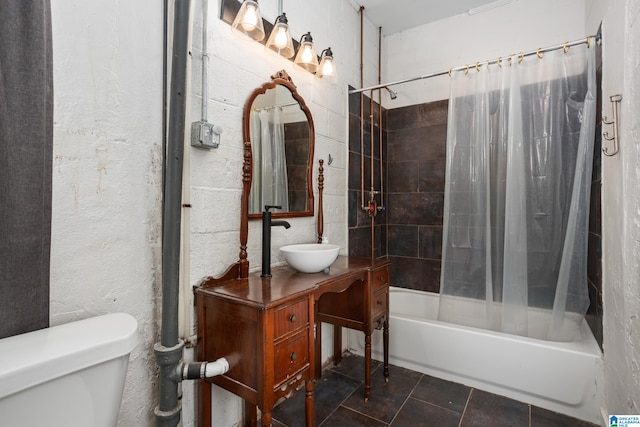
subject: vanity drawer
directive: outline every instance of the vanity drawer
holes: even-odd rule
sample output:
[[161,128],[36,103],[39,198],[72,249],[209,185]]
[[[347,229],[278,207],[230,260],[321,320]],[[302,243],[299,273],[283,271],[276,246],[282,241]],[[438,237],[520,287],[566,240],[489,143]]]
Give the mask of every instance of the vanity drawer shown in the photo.
[[287,305],[274,311],[274,339],[277,340],[283,336],[304,327],[307,327],[309,322],[309,303],[307,299],[303,299],[303,300]]
[[388,290],[383,290],[374,294],[372,301],[372,318],[375,319],[387,312]]
[[309,337],[308,330],[305,329],[291,338],[276,345],[275,348],[275,371],[274,385],[277,385],[286,380],[292,375],[309,363]]
[[388,286],[389,280],[389,269],[382,269],[373,272],[372,277],[372,285],[371,283],[372,292],[375,294],[377,290]]

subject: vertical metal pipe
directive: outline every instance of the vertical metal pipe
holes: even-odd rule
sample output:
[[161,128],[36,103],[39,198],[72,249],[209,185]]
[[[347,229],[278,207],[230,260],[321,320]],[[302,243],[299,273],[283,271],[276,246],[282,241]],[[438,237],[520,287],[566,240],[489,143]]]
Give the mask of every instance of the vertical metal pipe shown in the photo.
[[164,208],[165,222],[163,226],[163,278],[162,325],[161,342],[163,346],[170,347],[176,345],[178,341],[177,316],[177,296],[178,290],[181,207],[185,120],[186,104],[186,74],[187,66],[190,0],[175,0],[173,45],[172,52],[171,85],[169,97],[169,113],[167,157],[165,166],[166,172],[166,182],[164,192]]
[[207,42],[208,26],[208,0],[202,0],[202,80],[201,97],[202,95],[201,104],[201,121],[205,123],[208,119],[208,61],[209,59]]
[[[378,89],[379,125],[379,162],[380,184],[380,207],[384,208],[384,193],[383,191],[384,187],[383,180],[384,182],[383,165],[383,130],[382,125],[383,121],[382,112],[383,112],[382,105],[382,89]],[[379,27],[379,56],[378,61],[379,73],[378,84],[382,83],[381,82],[381,65],[382,43],[382,27]]]
[[[360,157],[361,163],[360,167],[361,189],[361,209],[365,209],[364,171],[364,92],[360,92]],[[361,6],[359,10],[360,18],[360,87],[362,88],[364,84],[363,71],[363,21],[364,6]]]
[[163,194],[162,276],[162,309],[161,342],[155,345],[156,359],[160,367],[159,390],[159,403],[155,411],[157,426],[175,426],[179,424],[181,408],[178,398],[178,379],[174,373],[181,359],[183,346],[178,340],[178,311],[181,213],[182,183],[186,102],[186,79],[190,17],[190,0],[175,0],[174,13],[171,78],[171,87],[169,93],[169,112],[167,136],[167,148],[165,166],[165,180]]

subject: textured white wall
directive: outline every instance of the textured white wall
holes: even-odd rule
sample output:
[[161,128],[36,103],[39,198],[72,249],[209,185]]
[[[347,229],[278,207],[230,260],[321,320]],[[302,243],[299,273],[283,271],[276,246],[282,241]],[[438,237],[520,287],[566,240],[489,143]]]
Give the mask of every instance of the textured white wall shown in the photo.
[[54,87],[53,205],[51,263],[51,324],[57,324],[110,312],[128,312],[138,319],[140,342],[132,354],[120,419],[120,425],[151,425],[153,408],[155,404],[156,370],[152,347],[158,331],[157,310],[160,261],[161,205],[162,29],[162,7],[157,1],[115,2],[72,0],[52,3]]
[[[592,28],[585,30],[584,0],[520,0],[476,15],[463,14],[415,28],[386,37],[384,51],[387,82],[398,81],[439,72],[467,64],[474,66],[476,62],[484,62],[519,53],[583,38],[596,30]],[[392,87],[398,92],[398,98],[392,102],[384,95],[385,107],[392,108],[449,98],[449,76],[445,75]]]
[[[162,3],[157,1],[113,2],[72,0],[52,3],[55,102],[51,284],[51,324],[57,324],[108,312],[123,311],[134,315],[139,322],[140,343],[132,355],[119,422],[123,426],[154,425],[153,410],[157,403],[157,372],[152,345],[158,340],[160,312],[162,157]],[[219,1],[209,0],[209,121],[224,127],[221,146],[217,150],[203,151],[187,147],[185,157],[189,159],[185,193],[193,208],[186,212],[186,249],[183,302],[187,320],[194,317],[190,287],[209,275],[218,275],[238,257],[242,146],[242,108],[251,91],[280,69],[287,69],[314,116],[316,135],[315,159],[333,157],[332,165],[325,164],[325,234],[346,251],[347,85],[359,84],[359,16],[354,2],[338,0],[286,2],[286,11],[295,38],[310,30],[318,49],[332,47],[340,75],[336,81],[319,80],[252,42],[242,41],[232,34],[229,26],[218,19]],[[201,1],[193,0],[192,4],[193,26],[192,72],[188,122],[200,118]],[[315,218],[291,219],[292,229],[274,229],[273,246],[314,240]],[[240,416],[240,400],[218,389],[214,395],[215,425],[235,426]],[[249,258],[252,268],[260,268],[260,234],[258,221],[250,223]],[[195,407],[192,384],[184,384],[183,425],[194,425]],[[260,1],[264,16],[272,22],[277,14],[277,0]],[[377,65],[376,44],[368,43],[366,58]],[[374,67],[366,67],[366,84],[373,84],[377,75]],[[364,33],[374,39],[376,30],[368,23]],[[329,352],[330,336],[325,337],[325,350]],[[274,250],[273,263],[283,262]],[[193,329],[191,322],[186,322],[185,330]],[[186,359],[192,358],[192,350],[187,350]],[[317,176],[317,162],[314,166],[314,181]]]
[[[640,289],[640,178],[640,68],[640,0],[629,0],[612,2],[603,0],[588,0],[587,5],[587,25],[595,29],[602,21],[603,45],[603,57],[602,108],[603,114],[611,118],[611,106],[609,95],[623,94],[619,109],[620,153],[612,157],[602,156],[602,202],[604,343],[604,397],[603,418],[610,414],[640,414]],[[611,128],[603,125],[603,131],[611,132]],[[603,141],[603,145],[612,143]]]

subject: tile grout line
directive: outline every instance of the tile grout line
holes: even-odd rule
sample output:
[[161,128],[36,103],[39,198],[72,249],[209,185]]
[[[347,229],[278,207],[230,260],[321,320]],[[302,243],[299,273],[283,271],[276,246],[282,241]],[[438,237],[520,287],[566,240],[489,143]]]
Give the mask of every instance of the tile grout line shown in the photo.
[[398,415],[401,410],[403,409],[407,402],[411,397],[413,393],[416,389],[421,380],[425,377],[425,374],[422,374],[414,386],[396,412],[388,424],[389,425],[390,425],[394,422]]
[[458,426],[459,427],[461,427],[465,416],[468,405],[474,390],[474,388],[471,388],[468,395],[467,400],[463,409]]
[[[321,427],[339,408],[343,406],[343,405],[359,388],[363,381],[357,380],[358,381],[359,381],[358,385],[335,407],[327,416],[326,418],[319,423],[318,427]],[[334,371],[335,374],[340,375],[346,378],[353,379],[355,379],[354,378],[336,371]],[[345,407],[345,409],[351,409],[346,407]]]

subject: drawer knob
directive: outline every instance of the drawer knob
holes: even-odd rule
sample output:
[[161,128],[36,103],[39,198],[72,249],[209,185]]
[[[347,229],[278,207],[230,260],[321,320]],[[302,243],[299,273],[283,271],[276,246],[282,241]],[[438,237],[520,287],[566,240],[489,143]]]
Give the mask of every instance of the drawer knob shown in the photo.
[[383,301],[377,300],[377,304],[379,305],[383,305]]
[[385,280],[384,279],[384,277],[382,276],[378,276],[378,280],[381,281]]
[[290,323],[291,321],[293,323],[297,321],[297,318],[293,313],[290,317]]
[[297,354],[294,352],[292,352],[290,356],[291,361],[295,361],[297,358]]

